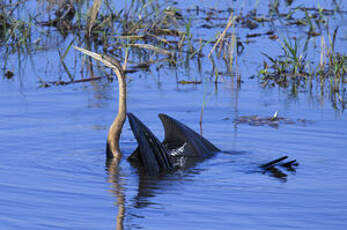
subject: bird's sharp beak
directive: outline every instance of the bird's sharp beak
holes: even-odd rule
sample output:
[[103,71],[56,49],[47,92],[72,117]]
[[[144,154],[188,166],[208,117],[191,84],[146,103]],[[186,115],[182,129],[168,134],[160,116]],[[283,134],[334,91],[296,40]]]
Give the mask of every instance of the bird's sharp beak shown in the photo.
[[100,61],[101,62],[106,66],[110,68],[114,68],[113,62],[112,64],[107,58],[104,57],[107,55],[101,55],[97,53],[93,52],[83,48],[75,46],[73,46],[73,48],[95,59],[96,60]]

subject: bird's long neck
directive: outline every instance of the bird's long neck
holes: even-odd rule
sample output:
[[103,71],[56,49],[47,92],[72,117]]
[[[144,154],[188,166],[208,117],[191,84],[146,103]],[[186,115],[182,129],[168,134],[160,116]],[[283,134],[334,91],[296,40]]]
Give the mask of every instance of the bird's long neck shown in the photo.
[[119,97],[118,112],[116,117],[109,129],[107,140],[107,156],[110,158],[114,158],[118,163],[120,159],[122,155],[119,146],[119,141],[122,128],[125,122],[126,116],[126,83],[124,71],[117,69],[113,69],[113,70],[116,74],[118,80],[119,90]]

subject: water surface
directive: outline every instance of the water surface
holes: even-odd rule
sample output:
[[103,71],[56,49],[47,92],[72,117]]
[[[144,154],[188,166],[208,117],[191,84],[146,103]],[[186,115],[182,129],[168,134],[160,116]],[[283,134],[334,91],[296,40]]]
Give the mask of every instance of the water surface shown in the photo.
[[[200,108],[204,105],[202,132],[204,136],[223,151],[189,169],[164,176],[159,180],[140,175],[124,158],[118,169],[107,170],[105,159],[105,146],[107,130],[116,113],[117,85],[104,81],[38,89],[38,76],[55,79],[64,73],[54,61],[43,62],[58,57],[54,51],[37,54],[34,63],[26,60],[14,79],[1,78],[0,83],[0,229],[115,229],[119,223],[127,229],[345,229],[347,212],[346,178],[347,116],[343,111],[333,109],[327,95],[300,93],[296,98],[286,89],[262,89],[256,80],[247,78],[255,73],[259,42],[248,46],[243,58],[249,62],[240,62],[240,70],[244,83],[238,88],[234,77],[225,76],[222,82],[216,85],[208,79],[211,68],[207,67],[199,74],[194,68],[183,71],[164,67],[158,71],[131,74],[128,86],[128,109],[142,120],[159,138],[163,139],[163,129],[157,114],[166,113],[199,132]],[[300,163],[296,172],[287,172],[287,180],[281,180],[261,171],[258,165],[286,154]],[[281,124],[276,128],[265,126],[234,125],[233,118],[244,115],[272,116],[277,110],[281,116],[292,120],[305,119],[307,123]],[[137,145],[127,122],[121,136],[121,147],[124,157],[130,155]],[[203,83],[199,85],[178,85],[175,77],[193,79],[202,79]],[[265,40],[265,46],[273,41]],[[209,65],[206,59],[205,66]]]

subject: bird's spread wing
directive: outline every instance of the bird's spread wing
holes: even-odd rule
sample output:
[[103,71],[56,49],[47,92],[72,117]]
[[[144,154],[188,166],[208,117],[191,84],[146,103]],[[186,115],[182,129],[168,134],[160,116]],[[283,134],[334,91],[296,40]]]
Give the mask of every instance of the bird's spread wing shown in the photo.
[[182,123],[172,118],[165,114],[159,114],[159,118],[160,118],[163,124],[165,132],[165,138],[163,144],[169,149],[177,149],[185,145],[182,155],[186,156],[197,157],[207,157],[212,153],[220,151],[219,149],[206,139]]
[[132,113],[127,113],[128,117],[131,128],[136,139],[138,143],[138,147],[132,155],[128,158],[131,162],[133,159],[138,160],[145,170],[147,174],[152,175],[157,175],[161,172],[166,172],[172,170],[172,165],[168,156],[167,150],[165,148],[150,130],[136,117]]

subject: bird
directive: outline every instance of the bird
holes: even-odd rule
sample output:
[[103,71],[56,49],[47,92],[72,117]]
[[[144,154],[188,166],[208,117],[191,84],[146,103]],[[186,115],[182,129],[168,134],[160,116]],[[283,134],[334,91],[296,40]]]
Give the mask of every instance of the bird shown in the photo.
[[[127,116],[131,128],[139,147],[126,159],[140,168],[145,174],[153,176],[161,175],[163,173],[171,172],[179,168],[189,167],[195,163],[214,155],[214,153],[222,151],[220,149],[196,132],[181,122],[173,118],[166,114],[160,113],[159,117],[163,125],[165,133],[165,137],[162,142],[153,134],[149,128],[145,125],[132,113],[127,113],[127,105],[126,101],[127,95],[125,71],[126,63],[122,66],[119,61],[112,57],[106,55],[93,52],[77,46],[72,46],[77,50],[103,63],[106,67],[111,68],[117,77],[119,86],[118,105],[118,112],[108,131],[106,146],[106,152],[107,160],[112,160],[112,164],[117,166],[122,158],[122,154],[120,149],[119,142],[121,133]],[[296,164],[296,160],[285,163],[281,162],[288,158],[285,156],[258,166],[266,171],[274,172],[282,176],[286,174],[279,174],[275,167],[278,165],[285,167],[290,168]]]
[[108,131],[106,146],[106,154],[108,159],[112,159],[116,162],[119,163],[122,157],[122,153],[121,153],[119,145],[120,135],[126,119],[126,114],[127,108],[126,99],[127,95],[126,82],[124,70],[119,61],[114,58],[96,53],[77,46],[72,46],[77,50],[103,63],[107,67],[111,68],[114,73],[115,73],[118,80],[119,90],[119,97],[118,110],[117,114]]
[[106,154],[108,159],[112,159],[119,162],[122,157],[119,144],[120,136],[122,129],[126,119],[126,114],[128,115],[130,126],[139,145],[132,155],[127,160],[134,162],[140,162],[147,173],[155,175],[161,172],[171,171],[174,168],[173,157],[182,156],[198,158],[206,157],[212,153],[220,151],[219,149],[206,139],[179,121],[165,114],[158,114],[163,124],[165,132],[165,140],[161,143],[155,136],[148,127],[143,124],[133,113],[127,113],[126,99],[127,94],[125,74],[125,70],[121,65],[119,61],[109,56],[93,52],[77,46],[72,46],[77,50],[101,62],[107,67],[111,68],[118,80],[119,88],[119,93],[118,112],[116,117],[110,127],[108,133],[106,147]]

